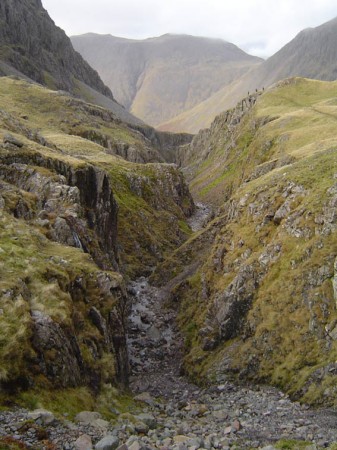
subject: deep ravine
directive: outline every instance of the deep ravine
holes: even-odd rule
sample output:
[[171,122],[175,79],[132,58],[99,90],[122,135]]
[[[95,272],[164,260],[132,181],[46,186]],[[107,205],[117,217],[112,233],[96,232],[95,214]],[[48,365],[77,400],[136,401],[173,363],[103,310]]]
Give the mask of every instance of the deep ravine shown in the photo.
[[180,374],[180,366],[183,354],[183,340],[175,323],[176,312],[164,306],[168,295],[164,290],[151,286],[145,278],[141,278],[129,285],[129,292],[133,294],[132,310],[129,318],[128,335],[128,348],[131,372],[130,387],[136,393],[147,391],[153,396],[169,399],[174,392],[182,395],[186,390],[190,396],[197,391],[197,387],[188,383]]
[[[280,440],[297,440],[309,442],[304,448],[310,450],[327,447],[337,439],[337,413],[333,408],[316,410],[290,400],[288,396],[272,387],[264,386],[237,386],[226,381],[206,388],[200,388],[188,382],[180,373],[181,360],[183,353],[183,341],[175,324],[175,312],[164,304],[167,294],[164,290],[152,287],[144,277],[130,284],[129,289],[133,296],[133,305],[129,323],[129,336],[128,340],[131,371],[131,388],[135,394],[141,395],[149,404],[145,411],[155,417],[157,429],[149,432],[147,437],[137,438],[150,449],[197,449],[262,448],[272,444]],[[160,400],[154,400],[158,396]]]
[[[56,450],[111,450],[172,450],[257,449],[272,450],[278,448],[315,450],[329,448],[330,444],[337,441],[337,411],[332,408],[315,410],[290,400],[288,396],[272,387],[264,386],[238,386],[220,377],[213,386],[201,387],[192,384],[182,375],[180,370],[183,356],[183,339],[176,325],[176,312],[168,301],[169,292],[162,288],[151,286],[145,277],[129,283],[128,289],[132,302],[127,328],[130,366],[130,387],[138,410],[131,406],[128,414],[121,414],[112,403],[110,408],[118,415],[115,423],[106,422],[98,412],[83,412],[69,422],[67,414],[56,419],[50,412],[19,409],[0,412],[0,438],[6,436],[13,442],[20,442],[23,449]],[[200,229],[212,212],[205,206],[200,204],[198,213],[189,222],[194,231]],[[300,441],[299,446],[290,444],[290,440]]]
[[[169,294],[165,289],[151,286],[146,278],[141,278],[129,284],[129,291],[134,299],[128,325],[128,343],[131,372],[131,388],[135,395],[141,393],[146,398],[160,398],[160,402],[150,403],[147,409],[156,417],[157,429],[141,441],[150,448],[175,449],[262,448],[282,440],[296,440],[309,442],[302,448],[312,449],[325,448],[337,440],[337,411],[333,408],[315,410],[290,400],[288,396],[272,387],[264,386],[238,386],[219,378],[217,385],[201,388],[188,382],[180,372],[183,354],[183,339],[175,322],[177,313],[167,301]],[[212,215],[212,210],[206,205],[198,204],[197,211],[189,223],[194,232],[200,230]]]

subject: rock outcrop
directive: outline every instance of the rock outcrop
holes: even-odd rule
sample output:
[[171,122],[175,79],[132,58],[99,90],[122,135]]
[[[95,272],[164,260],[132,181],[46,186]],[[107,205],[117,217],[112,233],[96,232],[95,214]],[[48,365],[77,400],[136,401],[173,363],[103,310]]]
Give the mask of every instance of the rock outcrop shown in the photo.
[[[0,264],[2,275],[0,282],[2,345],[0,353],[0,384],[4,393],[15,393],[21,389],[36,389],[47,390],[88,388],[97,395],[104,386],[117,383],[127,385],[129,371],[125,325],[130,305],[123,278],[124,274],[147,273],[165,253],[186,239],[189,230],[185,220],[193,211],[194,204],[182,175],[173,164],[135,164],[112,154],[106,147],[69,131],[80,127],[84,134],[95,127],[103,126],[110,139],[117,137],[142,149],[144,137],[114,119],[108,111],[21,81],[3,78],[2,88],[11,99],[9,104],[0,91],[0,229]],[[22,94],[24,100],[29,90],[30,104],[20,99]],[[53,109],[45,111],[45,105],[51,105]],[[55,114],[55,108],[64,112]]]
[[[290,78],[258,97],[252,108],[242,111],[242,105],[216,119],[211,129],[201,132],[186,150],[185,159],[189,164],[184,170],[190,170],[192,190],[199,200],[209,202],[218,208],[215,219],[201,232],[197,233],[158,268],[151,278],[157,283],[166,283],[173,302],[180,305],[180,325],[185,333],[187,348],[184,369],[196,380],[205,377],[222,383],[231,378],[276,384],[298,399],[312,403],[335,403],[335,357],[336,345],[335,256],[337,245],[335,204],[336,182],[335,120],[326,113],[332,113],[336,84]],[[325,135],[321,140],[318,130]]]
[[18,2],[3,0],[0,6],[0,21],[1,25],[0,38],[0,45],[2,49],[2,59],[6,61],[28,77],[42,84],[46,84],[53,88],[59,89],[74,93],[80,88],[75,84],[74,79],[84,83],[106,96],[113,98],[110,90],[103,83],[97,74],[73,48],[69,39],[62,30],[55,25],[42,5],[41,0],[25,0]]

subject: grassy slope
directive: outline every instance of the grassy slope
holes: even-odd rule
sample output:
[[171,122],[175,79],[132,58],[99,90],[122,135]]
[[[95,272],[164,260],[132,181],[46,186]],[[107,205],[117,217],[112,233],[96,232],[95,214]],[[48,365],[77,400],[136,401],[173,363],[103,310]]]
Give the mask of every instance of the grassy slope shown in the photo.
[[[61,412],[99,407],[83,380],[83,387],[48,393],[52,386],[49,380],[40,373],[35,351],[31,344],[33,333],[32,311],[37,311],[49,317],[64,330],[75,334],[85,366],[90,369],[89,374],[99,373],[100,383],[112,382],[115,374],[115,362],[112,354],[106,351],[104,338],[89,317],[89,309],[95,306],[103,317],[108,317],[110,312],[118,303],[123,287],[123,279],[119,273],[100,270],[89,255],[79,249],[59,244],[48,239],[50,226],[56,218],[51,214],[47,225],[37,219],[42,200],[33,192],[21,189],[13,183],[1,181],[0,214],[0,382],[6,383],[6,392],[19,386],[16,381],[28,376],[33,383],[31,392],[20,394],[20,398],[28,407],[45,406]],[[120,268],[127,277],[148,272],[156,261],[185,239],[187,227],[184,213],[191,209],[192,203],[187,190],[179,196],[175,189],[183,188],[181,174],[170,164],[135,164],[113,155],[107,147],[80,136],[98,136],[143,150],[146,146],[140,135],[117,121],[112,120],[110,114],[102,109],[23,81],[3,77],[0,81],[0,142],[9,133],[22,143],[23,147],[0,145],[0,170],[6,172],[8,164],[24,162],[43,181],[60,179],[56,169],[61,161],[74,169],[93,166],[106,172],[109,176],[114,195],[119,204],[118,241],[120,253]],[[61,352],[52,348],[44,356],[48,364],[59,357]],[[32,162],[43,158],[55,162],[54,170]],[[105,295],[101,278],[116,286],[116,290]],[[125,401],[108,388],[109,402]],[[20,219],[14,217],[19,205],[23,205],[26,211]],[[70,207],[67,198],[61,199],[65,209]],[[92,345],[97,346],[98,357],[93,354]],[[100,399],[100,408],[105,408],[104,399]],[[88,231],[88,240],[92,238],[92,231]],[[82,287],[76,292],[79,281]]]
[[[225,123],[220,123],[211,137],[210,144],[210,154],[203,162],[199,163],[191,184],[192,191],[197,199],[210,202],[218,206],[228,199],[229,186],[231,192],[244,181],[249,179],[262,165],[272,161],[284,161],[301,158],[319,151],[330,148],[336,143],[336,135],[335,131],[337,112],[335,97],[337,93],[337,82],[328,83],[297,78],[283,82],[278,87],[267,92],[259,98],[258,104],[241,122],[235,129],[228,131]],[[197,148],[195,152],[191,154],[189,164],[192,168],[198,157]]]
[[[224,125],[215,131],[211,151],[192,183],[194,193],[202,199],[221,207],[219,216],[205,231],[194,236],[164,263],[162,273],[173,276],[190,267],[184,282],[176,285],[173,297],[181,302],[180,322],[186,336],[188,348],[185,364],[186,369],[194,378],[207,377],[219,380],[231,375],[275,384],[306,401],[316,403],[336,403],[336,306],[334,290],[334,264],[337,252],[337,230],[334,212],[336,196],[337,152],[337,84],[292,78],[261,96],[255,106],[230,135],[237,145],[227,147]],[[223,337],[225,312],[234,294],[239,299],[232,317],[239,317],[229,337]],[[283,159],[291,163],[276,167],[268,162]],[[207,351],[205,345],[206,339],[215,342],[213,350]],[[283,205],[286,213],[277,220],[276,212]],[[193,265],[196,260],[199,264],[197,270]],[[248,301],[247,313],[239,312],[245,309]],[[259,173],[262,166],[268,169]]]
[[209,126],[214,117],[222,111],[232,107],[249,91],[253,92],[257,89],[268,88],[275,83],[286,78],[297,76],[321,80],[336,80],[336,69],[334,63],[336,59],[336,35],[337,23],[336,18],[316,28],[303,30],[291,41],[276,53],[261,64],[254,67],[249,71],[233,81],[196,106],[159,125],[157,128],[168,131],[174,130],[178,132],[183,131],[193,133],[198,132],[200,128]]
[[[122,268],[130,275],[148,271],[162,254],[170,250],[184,238],[184,234],[179,225],[184,219],[182,208],[172,199],[172,187],[180,183],[182,177],[172,166],[155,164],[134,164],[114,155],[114,150],[107,149],[106,142],[122,146],[132,146],[145,159],[152,155],[160,158],[154,149],[148,149],[149,145],[139,133],[132,131],[122,123],[111,120],[109,114],[106,119],[104,110],[31,84],[3,77],[0,84],[0,106],[7,113],[11,114],[12,118],[3,117],[3,129],[0,133],[2,137],[6,132],[6,128],[11,129],[11,119],[19,120],[18,130],[20,133],[20,124],[46,140],[54,149],[38,146],[30,140],[17,133],[18,138],[24,142],[31,151],[42,151],[44,155],[69,162],[75,166],[92,163],[109,173],[116,198],[119,203],[119,234],[118,238],[121,249]],[[186,204],[181,206],[187,211],[190,205],[190,199],[186,197]],[[80,137],[87,136],[97,142]],[[104,146],[97,144],[101,139]]]

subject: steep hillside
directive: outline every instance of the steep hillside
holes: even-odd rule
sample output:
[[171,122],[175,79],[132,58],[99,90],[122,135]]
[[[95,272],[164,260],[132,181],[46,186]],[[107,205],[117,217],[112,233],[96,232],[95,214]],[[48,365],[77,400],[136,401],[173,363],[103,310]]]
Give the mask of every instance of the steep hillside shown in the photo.
[[72,37],[72,42],[75,48],[100,74],[105,83],[112,89],[118,101],[134,114],[150,124],[156,126],[203,101],[220,89],[245,73],[254,65],[260,63],[261,59],[248,55],[233,44],[218,40],[182,35],[166,35],[141,41],[118,38],[110,35],[96,35],[91,33],[85,35]]
[[80,54],[74,51],[70,40],[62,30],[56,26],[42,5],[41,0],[25,0],[19,1],[3,0],[0,5],[0,75],[16,75],[26,79],[30,79],[46,86],[51,89],[67,91],[87,101],[98,104],[111,110],[122,120],[138,124],[143,123],[138,119],[134,117],[115,101],[110,89],[104,85],[97,72],[90,67]]
[[232,107],[249,92],[253,92],[257,89],[267,88],[277,81],[290,77],[297,76],[322,80],[337,80],[337,70],[335,62],[337,57],[336,49],[337,37],[337,18],[316,28],[303,30],[290,42],[274,55],[242,76],[223,88],[207,99],[190,110],[184,112],[166,123],[160,125],[160,129],[168,131],[173,130],[194,133],[200,129],[210,125],[214,117],[224,110]]
[[173,165],[132,163],[115,154],[119,152],[132,152],[135,162],[156,151],[145,144],[142,135],[113,119],[111,112],[30,83],[3,77],[0,84],[0,221],[1,313],[0,379],[1,399],[15,392],[17,401],[21,389],[33,389],[35,398],[45,395],[48,390],[75,388],[75,395],[83,395],[82,387],[97,393],[106,383],[128,383],[128,362],[125,335],[125,322],[130,305],[122,274],[128,276],[147,274],[157,262],[184,240],[190,231],[184,220],[193,210],[193,202],[181,175]]
[[172,301],[180,306],[180,324],[185,333],[188,350],[185,360],[185,371],[197,379],[204,377],[219,383],[232,378],[272,383],[308,403],[336,404],[336,356],[337,352],[336,329],[336,272],[337,234],[335,209],[336,199],[337,136],[336,132],[337,110],[337,83],[294,78],[287,80],[260,96],[242,114],[242,104],[217,118],[209,131],[203,131],[194,140],[184,162],[189,162],[192,190],[198,198],[219,207],[216,219],[176,251],[157,271],[153,279],[161,282],[168,281],[173,293]]

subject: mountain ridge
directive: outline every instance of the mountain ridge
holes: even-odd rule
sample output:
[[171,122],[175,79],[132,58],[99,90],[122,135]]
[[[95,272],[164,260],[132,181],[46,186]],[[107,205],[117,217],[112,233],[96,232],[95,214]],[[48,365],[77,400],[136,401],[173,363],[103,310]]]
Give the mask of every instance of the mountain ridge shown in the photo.
[[111,87],[118,101],[134,114],[154,126],[203,100],[222,87],[247,71],[252,65],[260,63],[261,59],[247,54],[233,44],[222,40],[188,35],[172,34],[166,34],[159,37],[138,40],[115,37],[111,35],[99,35],[91,33],[83,35],[70,37],[74,46],[100,73],[105,83]]
[[144,123],[131,114],[116,101],[111,91],[103,82],[98,74],[82,57],[79,53],[74,50],[70,40],[62,29],[56,26],[40,0],[22,0],[16,4],[9,0],[3,0],[0,5],[0,75],[5,76],[13,75],[28,79],[46,86],[51,89],[66,91],[89,102],[98,104],[108,108],[123,120],[130,123],[139,124]]
[[268,87],[282,79],[295,76],[330,81],[337,79],[337,68],[335,62],[337,58],[336,44],[337,40],[337,17],[319,26],[303,30],[299,33],[288,43],[277,52],[259,65],[249,71],[229,85],[223,88],[200,104],[165,123],[160,125],[158,129],[179,131],[184,130],[194,133],[200,129],[210,125],[214,117],[222,111],[233,107],[242,98],[246,96],[248,91],[253,91]]
[[[187,100],[182,108],[179,104],[180,112],[172,117],[164,116],[158,107],[161,103],[169,105],[172,100],[172,95],[165,95],[165,89],[151,91],[149,86],[154,87],[156,74],[152,74],[149,78],[138,76],[129,97],[124,93],[128,91],[127,83],[123,86],[124,91],[121,102],[139,116],[150,114],[149,119],[159,129],[163,131],[196,133],[202,128],[209,126],[216,115],[229,108],[234,107],[237,102],[251,92],[265,88],[282,79],[294,76],[326,80],[333,80],[337,78],[337,69],[334,62],[337,58],[336,46],[337,36],[337,17],[327,22],[314,28],[307,28],[298,33],[294,38],[277,52],[266,60],[255,64],[249,68],[242,68],[242,72],[232,72],[227,80],[221,80],[214,90],[205,90],[204,98],[198,98],[189,109]],[[166,34],[156,38],[149,38],[145,40],[130,40],[122,38],[123,43],[133,42],[137,45],[142,42],[152,43],[158,40],[169,41],[176,41],[184,37],[192,37],[188,35],[182,35]],[[99,61],[90,60],[93,65],[99,72],[107,70],[109,63],[106,62],[104,67],[99,67]],[[77,36],[72,38],[74,44],[80,52],[86,52],[78,43],[81,37]],[[170,72],[171,77],[177,85],[176,89],[180,89],[175,76]],[[142,90],[145,85],[145,94],[138,94],[138,89]],[[91,40],[98,37],[94,34],[89,34]],[[105,48],[103,44],[99,52],[105,53]],[[120,39],[109,35],[104,35],[110,39]],[[218,39],[206,38],[210,41],[218,42]],[[156,98],[149,101],[151,95]],[[143,71],[149,70],[144,66]],[[188,90],[185,86],[185,95]],[[148,100],[150,105],[145,106]],[[90,45],[87,40],[86,45]],[[213,71],[217,69],[213,66]],[[223,43],[230,44],[220,40]]]

